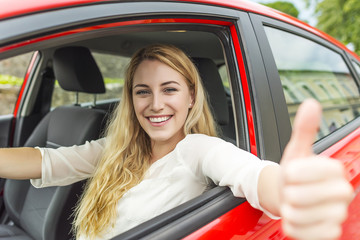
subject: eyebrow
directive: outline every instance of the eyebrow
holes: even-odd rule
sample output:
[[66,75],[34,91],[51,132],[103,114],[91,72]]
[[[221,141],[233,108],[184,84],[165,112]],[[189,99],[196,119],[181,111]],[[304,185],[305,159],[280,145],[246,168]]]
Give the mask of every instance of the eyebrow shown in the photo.
[[169,81],[162,83],[161,86],[169,85],[170,84],[174,84],[172,83],[179,85],[181,85],[176,81]]
[[139,87],[143,87],[148,88],[149,86],[145,84],[138,84],[134,86],[133,89]]
[[[176,84],[180,86],[180,84],[176,81],[168,81],[163,83],[162,82],[161,86],[169,85],[170,84]],[[138,84],[134,86],[133,89],[134,89],[138,87],[143,87],[148,88],[149,86],[145,84]]]

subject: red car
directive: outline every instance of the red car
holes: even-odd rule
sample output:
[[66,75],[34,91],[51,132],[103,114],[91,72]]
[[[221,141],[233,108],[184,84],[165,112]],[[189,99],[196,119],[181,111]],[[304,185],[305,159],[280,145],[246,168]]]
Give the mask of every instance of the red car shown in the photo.
[[[299,103],[309,97],[315,98],[322,104],[324,113],[318,137],[313,147],[316,153],[337,158],[345,165],[348,177],[357,194],[349,208],[349,216],[343,227],[343,239],[360,239],[360,113],[360,58],[337,41],[312,27],[282,13],[260,5],[240,0],[130,1],[70,0],[26,0],[2,0],[0,11],[0,147],[37,146],[58,147],[82,143],[100,136],[107,115],[121,98],[124,68],[132,54],[139,48],[152,43],[168,43],[182,48],[197,64],[207,90],[214,114],[223,132],[223,138],[263,159],[279,162],[290,135],[292,121]],[[284,239],[280,221],[271,220],[261,212],[252,208],[244,199],[235,198],[228,188],[215,187],[202,195],[144,223],[118,236],[113,239]],[[71,212],[82,189],[82,183],[72,186],[40,189],[36,189],[29,185],[29,181],[3,180],[1,185],[4,189],[2,197],[0,237],[12,232],[14,239],[70,239]],[[66,49],[80,54],[60,58],[55,53]]]

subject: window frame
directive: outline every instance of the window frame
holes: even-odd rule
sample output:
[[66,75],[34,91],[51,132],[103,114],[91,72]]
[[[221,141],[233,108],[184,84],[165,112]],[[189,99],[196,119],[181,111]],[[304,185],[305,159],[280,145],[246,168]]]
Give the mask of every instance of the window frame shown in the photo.
[[359,67],[360,69],[360,56],[359,58],[355,58],[355,57],[348,53],[346,53],[347,57],[348,57],[351,64],[350,65],[350,66],[353,70],[354,74],[355,72],[355,77],[357,81],[358,86],[360,89],[360,72],[358,72],[355,68],[354,64],[357,64]]
[[[16,31],[0,37],[0,58],[4,58],[35,49],[42,48],[48,48],[61,41],[57,38],[48,37],[48,33],[54,34],[79,27],[88,27],[102,23],[125,21],[127,19],[144,19],[161,17],[164,18],[180,18],[182,15],[184,18],[205,19],[227,21],[236,23],[238,16],[237,10],[200,4],[178,3],[164,3],[160,9],[155,3],[144,2],[138,3],[111,3],[113,7],[109,7],[110,3],[96,5],[84,6],[54,11],[48,11],[40,13],[35,16],[26,16],[10,19],[0,24],[0,30],[10,26]],[[169,236],[184,236],[209,222],[219,216],[229,211],[246,200],[234,197],[228,188],[223,188],[217,187],[207,194],[201,196],[177,208],[166,213],[170,220],[165,220],[161,223],[157,222],[165,216],[160,216],[154,220],[150,220],[147,224],[151,225],[155,235],[158,232],[162,232],[167,225],[172,226],[175,224],[173,220],[178,217],[177,213],[183,214],[186,221],[181,221],[185,224],[183,228],[179,228],[179,224],[174,228],[170,228]],[[244,126],[242,136],[249,138],[246,129],[247,124],[245,119],[246,113],[243,107],[242,91],[239,76],[238,65],[235,56],[230,36],[224,35],[218,37],[222,38],[224,46],[223,51],[226,57],[226,61],[229,67],[230,83],[233,92],[232,96],[235,120],[237,123],[236,132],[240,126]],[[241,144],[247,150],[249,150],[248,141],[245,139]],[[29,44],[21,45],[27,39],[32,39]],[[100,5],[104,6],[100,11],[96,8]],[[27,22],[26,29],[21,23]],[[45,60],[40,67],[46,66]],[[196,229],[194,229],[194,223],[198,223]],[[126,15],[119,16],[119,12]],[[61,40],[67,39],[65,35]],[[39,81],[39,79],[31,79],[34,81]],[[204,16],[205,11],[209,16]],[[202,213],[201,218],[198,214]],[[192,217],[197,216],[196,220]],[[143,14],[137,14],[143,11]],[[26,85],[30,86],[31,82]],[[135,236],[139,236],[136,232]]]

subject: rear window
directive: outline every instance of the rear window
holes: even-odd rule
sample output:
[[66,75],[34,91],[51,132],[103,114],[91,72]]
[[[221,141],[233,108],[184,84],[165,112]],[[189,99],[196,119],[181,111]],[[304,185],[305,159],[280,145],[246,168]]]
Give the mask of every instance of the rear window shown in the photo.
[[[92,103],[95,97],[97,102],[106,101],[117,101],[121,98],[122,90],[124,82],[125,71],[128,64],[131,58],[101,53],[91,52],[94,58],[98,65],[104,79],[106,89],[106,93],[94,95],[85,93],[79,93],[79,99],[78,103],[81,104]],[[56,81],[51,105],[53,109],[58,106],[75,104],[76,99],[76,93],[63,90]]]
[[26,74],[27,68],[30,62],[33,53],[28,53],[26,54],[20,55],[6,59],[0,61],[0,102],[1,100],[0,109],[0,115],[5,115],[13,113],[17,98]]

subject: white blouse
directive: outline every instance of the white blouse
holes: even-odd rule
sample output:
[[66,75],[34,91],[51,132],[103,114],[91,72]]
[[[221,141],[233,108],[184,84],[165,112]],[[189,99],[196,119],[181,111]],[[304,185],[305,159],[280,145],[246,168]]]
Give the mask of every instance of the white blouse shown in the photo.
[[[97,239],[108,239],[134,227],[203,193],[209,185],[214,183],[220,186],[228,186],[236,197],[245,197],[253,207],[264,211],[259,204],[257,190],[258,178],[261,171],[264,167],[276,163],[259,159],[255,156],[221,139],[200,134],[190,134],[177,144],[174,150],[151,165],[143,181],[128,191],[118,202],[116,223],[114,228],[109,227],[105,234]],[[91,177],[97,163],[100,159],[106,139],[104,138],[96,141],[86,142],[83,146],[63,147],[55,149],[40,148],[42,156],[42,179],[34,179],[30,182],[36,187],[58,186],[67,185]]]

